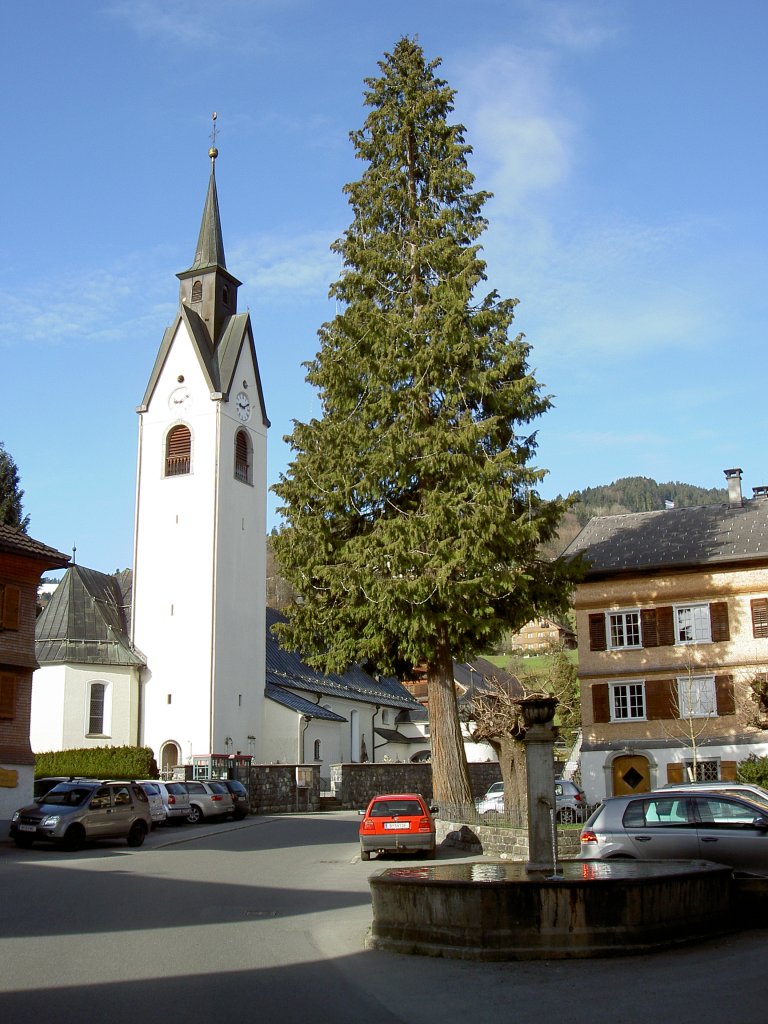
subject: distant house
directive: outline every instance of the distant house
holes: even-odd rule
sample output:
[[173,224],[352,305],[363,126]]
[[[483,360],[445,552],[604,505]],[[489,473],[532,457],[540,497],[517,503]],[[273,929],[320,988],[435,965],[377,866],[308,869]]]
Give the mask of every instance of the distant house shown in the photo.
[[8,526],[0,525],[0,819],[8,819],[15,809],[31,800],[34,780],[34,756],[30,741],[30,717],[33,672],[37,665],[35,657],[35,626],[38,588],[41,576],[46,570],[64,567],[69,561],[68,556]]
[[522,628],[511,636],[509,641],[511,648],[530,654],[541,653],[555,648],[576,649],[577,645],[577,640],[575,631],[565,624],[545,616],[540,616],[525,624]]
[[583,556],[589,567],[575,594],[583,723],[580,778],[591,802],[608,795],[642,791],[693,777],[701,780],[734,779],[739,761],[751,754],[768,754],[768,488],[756,488],[753,499],[742,498],[740,469],[726,471],[730,495],[727,503],[594,518],[565,551],[566,557]]

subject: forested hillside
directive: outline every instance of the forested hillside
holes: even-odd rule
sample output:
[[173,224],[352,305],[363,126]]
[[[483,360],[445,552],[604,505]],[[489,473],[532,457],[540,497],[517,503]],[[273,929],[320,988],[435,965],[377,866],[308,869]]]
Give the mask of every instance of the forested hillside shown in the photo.
[[727,500],[727,488],[704,488],[675,481],[659,483],[648,477],[626,477],[606,485],[591,487],[573,493],[575,503],[571,512],[566,513],[560,528],[557,547],[546,553],[558,554],[576,537],[582,527],[593,517],[664,509],[669,501],[678,507],[719,503]]

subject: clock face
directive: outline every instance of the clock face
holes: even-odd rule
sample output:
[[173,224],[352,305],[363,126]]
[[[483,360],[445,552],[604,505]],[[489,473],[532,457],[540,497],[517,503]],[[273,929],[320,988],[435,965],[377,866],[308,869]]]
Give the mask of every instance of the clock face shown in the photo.
[[188,410],[192,404],[192,396],[188,387],[178,387],[172,391],[169,397],[169,407],[172,412],[179,412]]
[[247,396],[244,392],[239,392],[236,397],[235,403],[238,416],[242,422],[246,422],[249,420],[251,412],[251,408],[249,400]]

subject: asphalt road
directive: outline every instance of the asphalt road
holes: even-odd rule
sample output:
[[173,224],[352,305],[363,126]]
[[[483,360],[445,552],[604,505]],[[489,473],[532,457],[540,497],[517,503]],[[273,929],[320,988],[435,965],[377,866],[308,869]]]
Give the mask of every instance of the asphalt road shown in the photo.
[[648,956],[595,960],[490,964],[392,955],[362,949],[371,916],[367,877],[395,860],[360,862],[356,842],[357,816],[349,813],[248,818],[245,822],[157,829],[140,850],[129,850],[124,843],[102,844],[74,854],[38,847],[22,852],[0,841],[0,1023],[41,1021],[58,1024],[145,1022],[303,1024],[445,1024],[455,1021],[557,1022],[584,1019],[591,1024],[641,1024],[668,1019],[678,1024],[698,1024],[727,1017],[737,1024],[764,1024],[768,1018],[765,977],[768,954],[768,931],[751,931],[702,945]]

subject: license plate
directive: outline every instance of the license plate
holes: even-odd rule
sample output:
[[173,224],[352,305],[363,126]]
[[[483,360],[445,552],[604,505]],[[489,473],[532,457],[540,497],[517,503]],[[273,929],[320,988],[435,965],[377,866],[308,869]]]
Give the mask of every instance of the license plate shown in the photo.
[[410,830],[410,823],[406,821],[404,822],[384,822],[384,830]]
[[29,832],[36,832],[36,826],[28,824],[21,824],[17,826],[18,831]]

